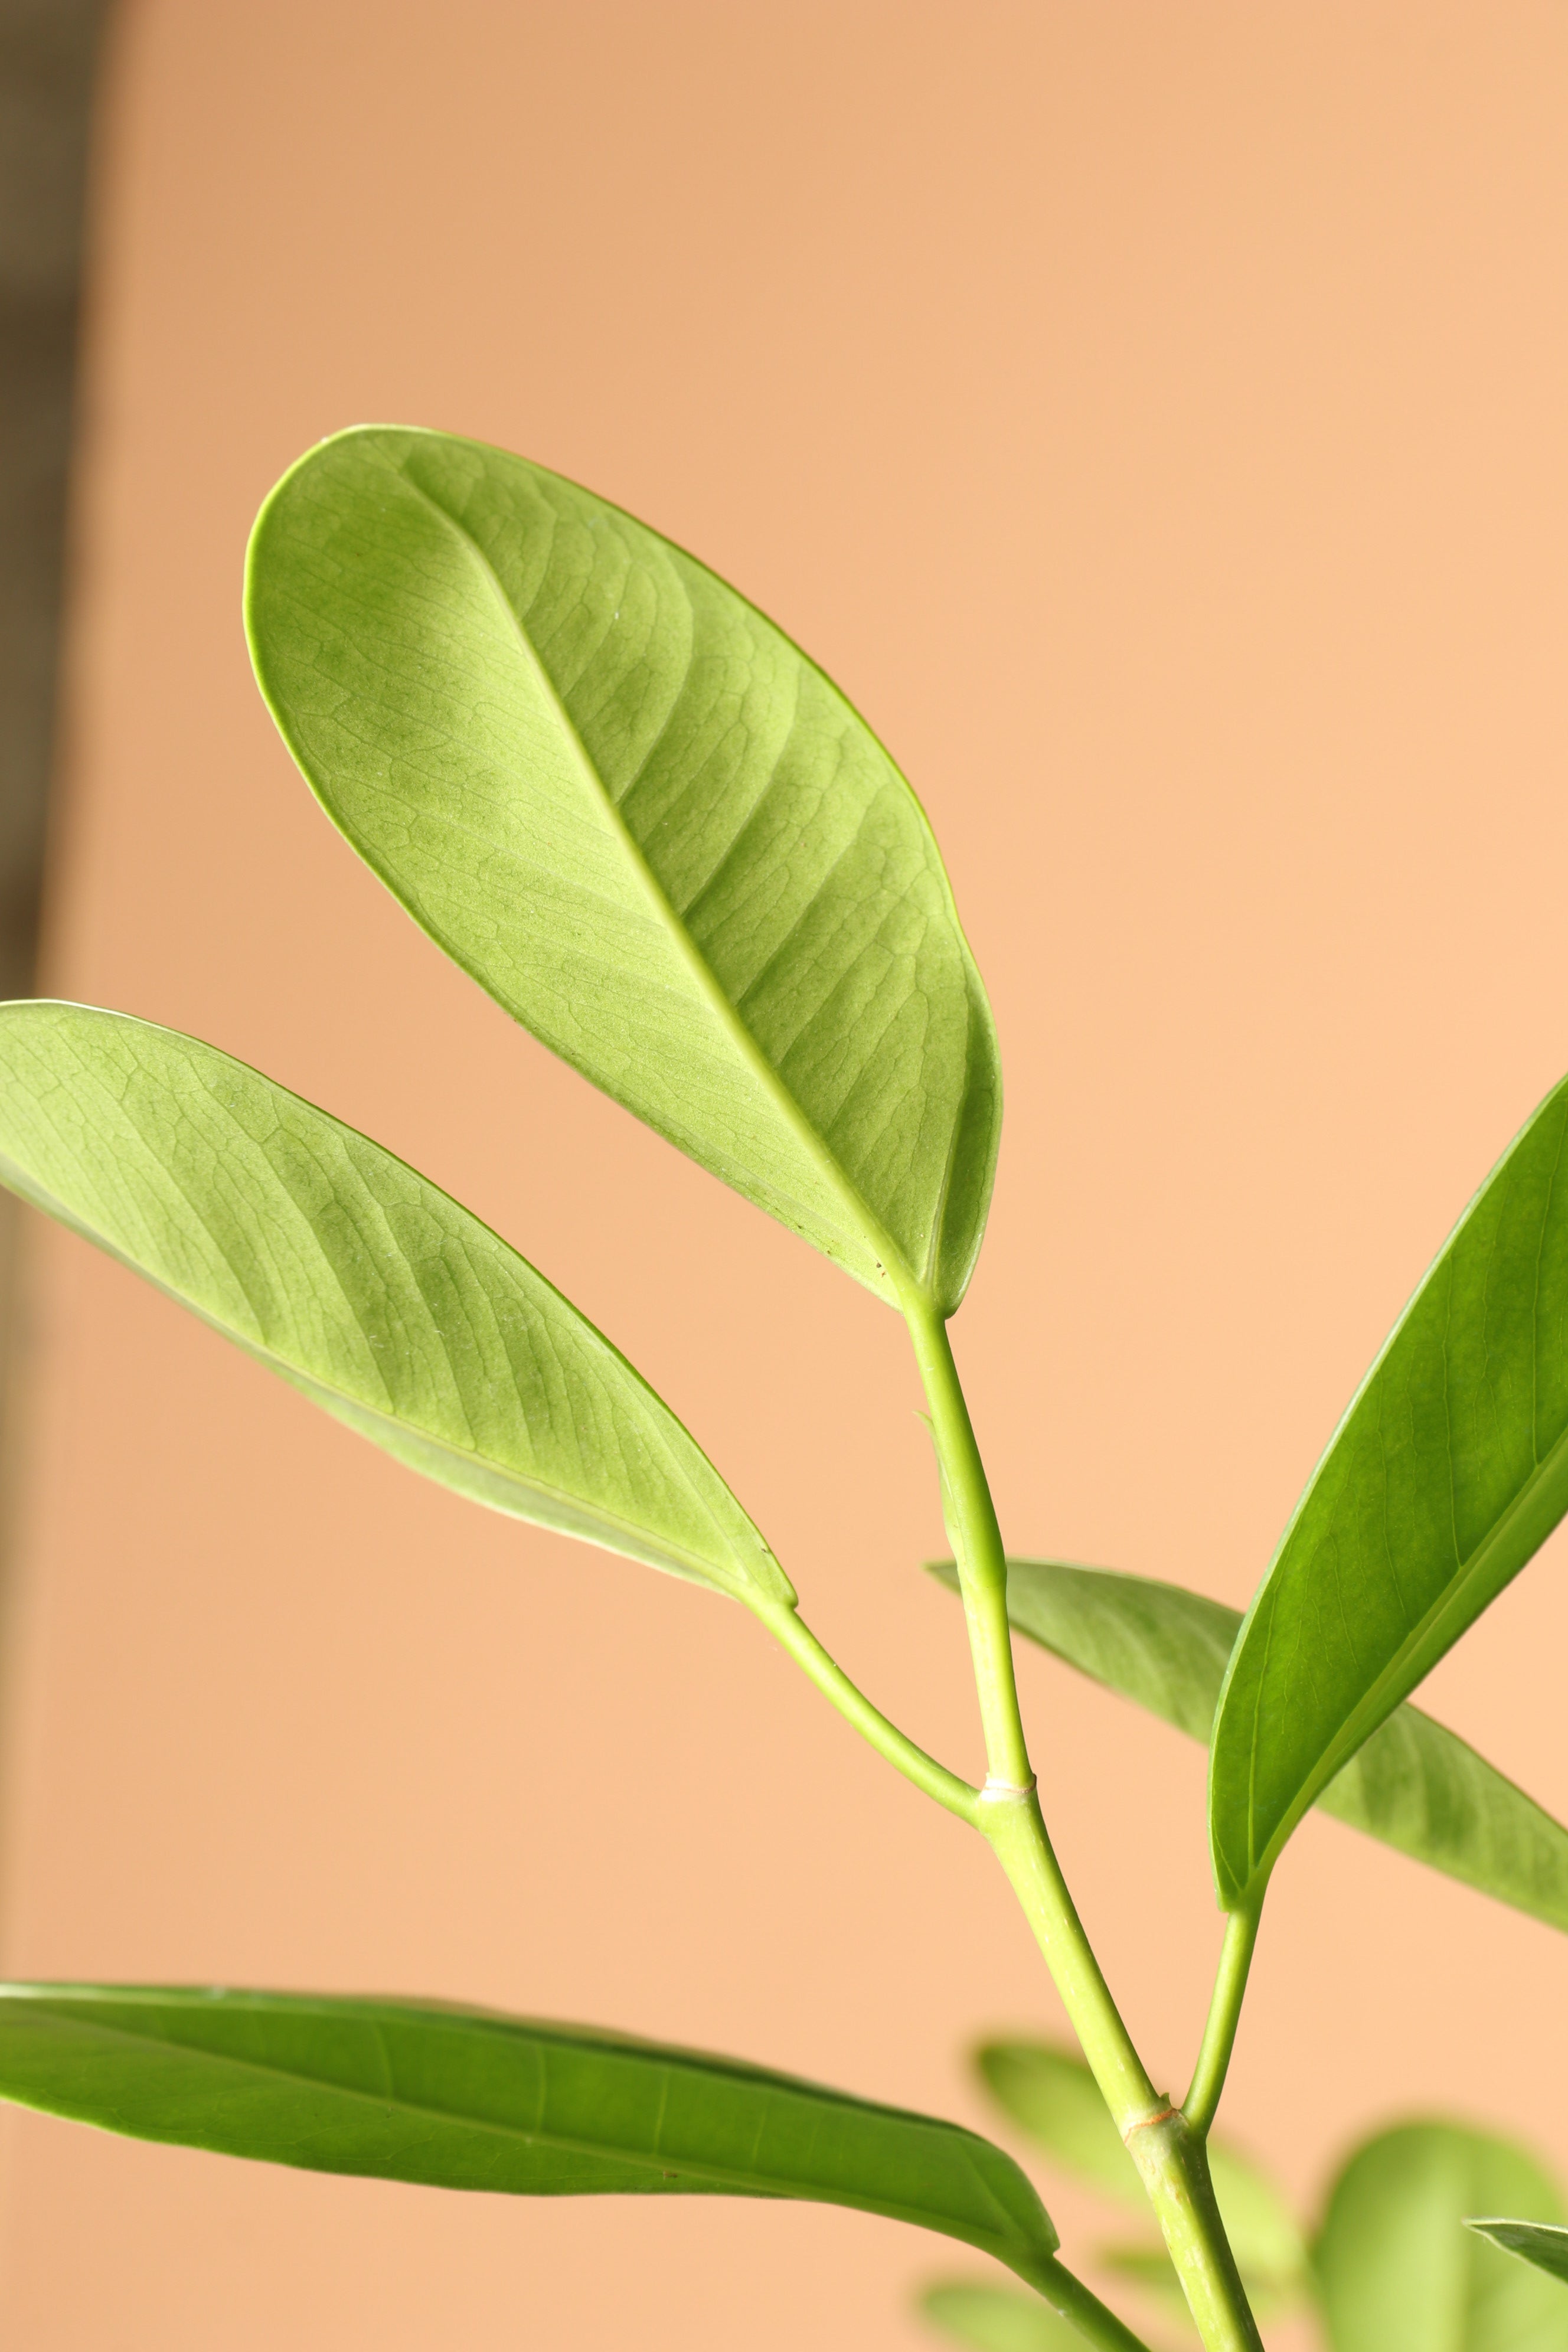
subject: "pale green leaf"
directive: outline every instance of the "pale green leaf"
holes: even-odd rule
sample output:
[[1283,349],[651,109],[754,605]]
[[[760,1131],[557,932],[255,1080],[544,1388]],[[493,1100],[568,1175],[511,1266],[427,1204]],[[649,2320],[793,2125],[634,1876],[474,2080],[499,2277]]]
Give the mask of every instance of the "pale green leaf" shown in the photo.
[[1146,2210],[1146,2198],[1138,2172],[1121,2139],[1087,2063],[1068,2049],[1036,2041],[995,2040],[980,2045],[973,2059],[985,2087],[1010,2119],[1068,2174],[1135,2210]]
[[[1405,1703],[1378,1728],[1316,1799],[1317,1808],[1436,1869],[1560,1929],[1568,1929],[1568,1831],[1457,1737]],[[1009,1561],[1008,1613],[1016,1628],[1085,1674],[1206,1744],[1240,1612],[1180,1587],[1098,1569],[1017,1559]],[[931,1572],[956,1591],[952,1563],[935,1563]]]
[[937,2284],[923,2292],[919,2302],[922,2314],[939,2331],[976,2352],[1080,2352],[1085,2339],[1079,2330],[1036,2295],[1024,2294],[1013,2289],[959,2282]]
[[216,1049],[141,1021],[68,1004],[31,1001],[0,1006],[0,1181],[141,1273],[403,1463],[480,1502],[718,1588],[755,1605],[791,1605],[792,1590],[754,1527],[685,1430],[614,1348],[528,1265],[476,1218],[380,1147]]
[[1568,2226],[1501,2218],[1468,2218],[1466,2226],[1504,2252],[1517,2256],[1556,2280],[1568,2284]]
[[[1005,2112],[1066,2172],[1142,2215],[1148,2211],[1145,2189],[1085,2061],[1066,2048],[1036,2041],[998,2040],[982,2045],[974,2055],[982,2079]],[[1297,2281],[1304,2269],[1305,2252],[1300,2229],[1279,2189],[1252,2161],[1223,2140],[1211,2140],[1207,2151],[1215,2193],[1238,2266],[1247,2283],[1280,2293]]]
[[913,1286],[949,1312],[963,1293],[984,1229],[1001,1109],[992,1020],[929,826],[895,764],[836,688],[764,617],[706,568],[620,509],[520,457],[434,433],[377,427],[343,434],[307,455],[268,499],[252,541],[246,609],[257,674],[288,745],[330,816],[431,937],[531,1033],[694,1158],[889,1298]]
[[1315,1472],[1251,1607],[1232,1656],[1211,1745],[1210,1830],[1216,1885],[1227,1908],[1256,1891],[1300,1817],[1331,1779],[1531,1558],[1568,1509],[1568,1176],[1560,1169],[1568,1119],[1568,1082],[1547,1097],[1470,1205],[1373,1366]]
[[[1167,2320],[1179,2324],[1184,2336],[1195,2335],[1189,2307],[1177,2272],[1165,2247],[1152,2241],[1146,2244],[1115,2244],[1100,2248],[1096,2258],[1102,2266],[1132,2284],[1153,2303]],[[1244,2262],[1232,2239],[1239,2273],[1255,2318],[1266,2325],[1285,2316],[1300,2304],[1309,2285],[1305,2252],[1292,2221],[1298,2257],[1294,2266],[1287,2272],[1260,2270]]]
[[1058,2241],[1033,2187],[1006,2154],[970,2131],[733,2061],[580,2028],[430,2003],[192,1989],[23,1985],[0,1988],[0,2096],[122,2134],[315,2170],[520,2195],[707,2193],[816,2200],[882,2214],[980,2247],[1026,2277],[1046,2273]]
[[1332,2352],[1568,2352],[1568,2299],[1554,2282],[1501,2254],[1462,2227],[1466,2215],[1503,2208],[1536,2219],[1562,2221],[1561,2200],[1554,2183],[1525,2152],[1504,2141],[1450,2124],[1414,2124],[1380,2135],[1354,2154],[1335,2183],[1315,2256]]

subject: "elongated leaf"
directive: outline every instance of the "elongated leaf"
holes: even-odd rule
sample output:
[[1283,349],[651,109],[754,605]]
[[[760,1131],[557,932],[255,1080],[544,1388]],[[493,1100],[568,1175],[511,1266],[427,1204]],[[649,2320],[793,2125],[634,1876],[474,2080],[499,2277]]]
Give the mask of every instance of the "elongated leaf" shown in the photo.
[[[975,2054],[981,2077],[1004,2111],[1066,2171],[1142,2215],[1148,2213],[1146,2192],[1085,2061],[1072,2052],[1047,2042],[997,2040],[982,2045]],[[1223,2140],[1211,2140],[1208,2154],[1215,2197],[1244,2281],[1276,2295],[1293,2286],[1303,2273],[1306,2256],[1300,2231],[1280,2190],[1257,2165]]]
[[[1373,1734],[1315,1800],[1319,1809],[1414,1858],[1553,1927],[1568,1931],[1568,1831],[1451,1732],[1405,1703]],[[1242,1621],[1239,1612],[1179,1587],[1098,1569],[1017,1559],[1009,1561],[1009,1615],[1015,1627],[1087,1675],[1206,1744],[1229,1654]],[[956,1591],[952,1563],[935,1563],[931,1572]]]
[[1529,2263],[1552,2278],[1568,2284],[1568,2226],[1501,2218],[1468,2218],[1466,2226],[1502,2251]]
[[1080,2352],[1085,2339],[1079,2330],[1038,2298],[1012,2289],[952,2281],[931,2286],[921,2295],[920,2309],[936,2329],[976,2352]]
[[758,1532],[681,1425],[618,1354],[546,1281],[477,1219],[381,1148],[226,1055],[174,1032],[79,1006],[31,1001],[0,1006],[0,1181],[150,1278],[344,1422],[409,1465],[484,1504],[607,1547],[759,1604],[789,1605],[792,1591]]
[[887,1297],[913,1284],[949,1312],[962,1296],[980,1244],[994,1171],[1001,1099],[994,1027],[930,829],[894,763],[837,689],[773,625],[702,565],[615,507],[520,457],[432,433],[369,427],[327,441],[282,479],[258,518],[248,564],[247,622],[258,677],[289,747],[330,816],[433,939],[534,1034],[668,1139]]
[[1316,2259],[1331,2352],[1563,2352],[1568,2346],[1568,2298],[1554,2283],[1500,2254],[1461,2226],[1467,2214],[1504,2207],[1539,2219],[1561,2220],[1562,2204],[1554,2183],[1525,2152],[1504,2141],[1458,2126],[1426,2122],[1382,2134],[1353,2154],[1332,2190]]
[[1523,1566],[1568,1510],[1568,1177],[1560,1170],[1568,1114],[1568,1081],[1549,1096],[1479,1192],[1389,1339],[1321,1459],[1249,1611],[1231,1661],[1211,1743],[1210,1830],[1221,1904],[1232,1906],[1265,1877],[1296,1823],[1331,1778]]
[[726,2059],[579,2028],[421,2002],[195,1990],[24,1985],[0,1989],[0,2096],[121,2133],[311,2169],[511,2194],[710,2193],[817,2200],[883,2214],[978,2246],[1028,2278],[1047,2264],[1058,2241],[1035,2190],[1008,2156],[970,2131]]

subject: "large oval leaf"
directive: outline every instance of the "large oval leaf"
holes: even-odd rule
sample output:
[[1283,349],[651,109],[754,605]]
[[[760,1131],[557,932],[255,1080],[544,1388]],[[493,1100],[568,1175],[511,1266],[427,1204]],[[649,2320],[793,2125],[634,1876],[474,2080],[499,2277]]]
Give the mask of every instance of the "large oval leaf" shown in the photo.
[[407,1465],[480,1502],[716,1587],[754,1604],[791,1604],[793,1591],[761,1536],[687,1432],[614,1348],[529,1265],[471,1214],[382,1148],[217,1050],[139,1020],[68,1004],[31,1001],[0,1006],[0,1181],[150,1278],[334,1414]]
[[[1404,1703],[1316,1797],[1316,1808],[1408,1855],[1559,1929],[1568,1930],[1568,1831],[1450,1731]],[[1008,1608],[1013,1626],[1076,1668],[1206,1744],[1241,1612],[1169,1583],[1065,1563],[1009,1559]],[[933,1563],[932,1572],[956,1591],[952,1564]]]
[[1228,1670],[1211,1744],[1210,1831],[1216,1885],[1227,1908],[1251,1894],[1318,1793],[1523,1566],[1568,1510],[1568,1172],[1561,1168],[1568,1114],[1568,1081],[1548,1097],[1472,1202],[1373,1368],[1317,1469],[1250,1609]]
[[1332,2352],[1568,2352],[1568,2299],[1552,2281],[1511,2261],[1464,2229],[1465,2216],[1501,2209],[1555,2221],[1563,2212],[1556,2187],[1527,2154],[1508,2143],[1451,2124],[1413,2124],[1379,2136],[1353,2155],[1333,2189],[1315,2256]]
[[1568,2226],[1502,2218],[1468,2218],[1466,2226],[1504,2252],[1513,2254],[1555,2279],[1568,2284]]
[[258,677],[287,743],[330,816],[433,939],[535,1035],[697,1160],[888,1297],[912,1284],[949,1312],[962,1296],[981,1242],[994,1170],[1001,1101],[994,1027],[929,825],[894,763],[839,692],[773,625],[706,568],[618,509],[520,457],[433,433],[368,427],[329,440],[284,477],[258,520],[248,566],[247,623]]
[[734,2061],[579,2028],[421,2002],[195,1990],[28,1985],[0,1988],[0,2096],[127,2135],[317,2170],[511,2194],[710,2193],[817,2200],[875,2212],[964,2241],[1031,2279],[1049,2265],[1058,2237],[1031,2184],[1006,2154],[962,2126],[877,2105]]

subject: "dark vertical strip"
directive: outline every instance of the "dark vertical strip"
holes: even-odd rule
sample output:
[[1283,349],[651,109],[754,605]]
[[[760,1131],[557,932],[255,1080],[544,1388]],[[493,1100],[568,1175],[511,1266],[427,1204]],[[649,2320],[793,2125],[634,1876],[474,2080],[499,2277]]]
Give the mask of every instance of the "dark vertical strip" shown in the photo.
[[[106,0],[0,0],[0,998],[32,993],[37,949],[47,799],[56,749],[58,667],[89,131]],[[17,1410],[26,1374],[19,1341],[17,1258],[22,1211],[9,1193],[0,1195],[0,1659],[8,1700],[11,1682],[11,1556],[25,1431]],[[8,1759],[7,1705],[0,1715],[0,1757]]]
[[52,757],[89,124],[103,0],[0,0],[0,995],[29,992],[37,946],[46,804]]

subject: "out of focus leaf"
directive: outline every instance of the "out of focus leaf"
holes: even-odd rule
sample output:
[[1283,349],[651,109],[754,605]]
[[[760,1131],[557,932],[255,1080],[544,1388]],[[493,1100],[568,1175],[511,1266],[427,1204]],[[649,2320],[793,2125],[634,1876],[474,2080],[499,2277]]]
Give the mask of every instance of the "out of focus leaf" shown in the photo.
[[1562,2222],[1563,2207],[1555,2183],[1526,2152],[1501,2139],[1447,2123],[1417,2123],[1379,2135],[1353,2154],[1333,2187],[1315,2259],[1332,2352],[1568,2352],[1568,2298],[1554,2281],[1509,2258],[1463,2226],[1466,2216],[1504,2210],[1534,2220]]
[[1005,2288],[956,2282],[934,2285],[922,2293],[919,2307],[929,2321],[942,2333],[976,2352],[1081,2352],[1084,2339],[1078,2329],[1037,2297]]
[[[1143,2186],[1085,2062],[1074,2053],[1046,2042],[998,2040],[981,2046],[975,2063],[987,2087],[1005,2112],[1064,2171],[1142,2215],[1149,2210]],[[1208,2155],[1215,2193],[1239,2269],[1249,2285],[1277,2298],[1294,2291],[1305,2273],[1306,2252],[1300,2229],[1282,2193],[1257,2165],[1223,2140],[1210,2139]]]

